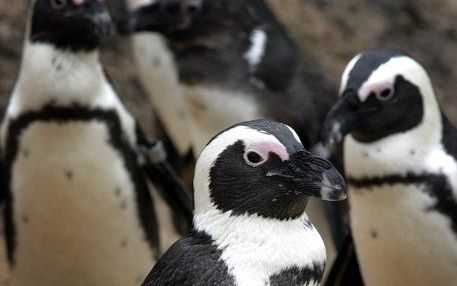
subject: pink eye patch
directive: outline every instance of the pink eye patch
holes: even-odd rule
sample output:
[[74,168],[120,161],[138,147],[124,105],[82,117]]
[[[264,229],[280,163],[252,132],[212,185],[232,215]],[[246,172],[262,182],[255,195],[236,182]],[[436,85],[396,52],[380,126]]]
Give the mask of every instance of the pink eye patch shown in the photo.
[[250,149],[262,155],[266,158],[268,157],[268,153],[273,153],[280,157],[282,161],[285,161],[289,159],[289,155],[285,147],[279,144],[271,142],[259,142],[250,147]]
[[78,6],[83,5],[85,1],[86,0],[72,0],[75,5]]

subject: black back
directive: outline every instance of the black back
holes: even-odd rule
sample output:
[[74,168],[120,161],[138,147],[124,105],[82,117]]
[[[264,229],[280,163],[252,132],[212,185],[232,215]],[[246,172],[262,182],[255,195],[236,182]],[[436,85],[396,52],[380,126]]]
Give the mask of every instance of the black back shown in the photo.
[[[205,0],[199,14],[193,18],[193,23],[188,29],[165,33],[170,47],[174,53],[179,73],[180,81],[189,85],[204,84],[223,89],[241,91],[249,97],[253,97],[258,104],[264,117],[288,124],[296,130],[307,149],[319,141],[320,126],[337,95],[336,90],[313,66],[304,63],[296,47],[263,0],[250,0],[246,1],[236,0]],[[250,67],[245,58],[245,54],[251,45],[251,35],[255,29],[264,30],[267,36],[265,52],[259,64],[254,68]]]

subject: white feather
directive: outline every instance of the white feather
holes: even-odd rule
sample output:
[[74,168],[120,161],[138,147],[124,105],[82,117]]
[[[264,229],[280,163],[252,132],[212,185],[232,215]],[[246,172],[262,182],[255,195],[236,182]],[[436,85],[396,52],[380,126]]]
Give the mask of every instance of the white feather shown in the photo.
[[244,55],[245,60],[247,61],[250,66],[250,71],[255,71],[256,67],[261,61],[265,53],[265,50],[268,37],[265,31],[257,28],[252,31],[250,39],[251,41],[251,45]]

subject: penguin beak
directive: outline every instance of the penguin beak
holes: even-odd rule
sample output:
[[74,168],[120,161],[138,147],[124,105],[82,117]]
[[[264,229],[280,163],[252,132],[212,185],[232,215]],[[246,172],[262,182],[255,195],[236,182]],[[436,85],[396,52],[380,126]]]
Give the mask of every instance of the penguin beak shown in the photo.
[[339,144],[343,141],[345,136],[353,130],[357,122],[358,115],[358,111],[360,104],[356,92],[350,92],[344,94],[332,108],[328,114],[323,125],[322,137],[324,145],[330,152],[334,152]]
[[202,0],[160,0],[151,4],[141,7],[122,18],[117,21],[117,29],[120,34],[128,34],[145,31],[156,32],[166,34],[171,32],[184,30],[190,27],[193,17],[200,12],[202,4]]
[[283,163],[287,164],[280,170],[268,172],[266,176],[273,177],[281,182],[280,183],[285,185],[289,190],[293,190],[294,192],[328,201],[337,201],[346,199],[347,196],[344,179],[334,166],[328,161],[317,157],[306,151],[298,151],[291,156],[288,160]]

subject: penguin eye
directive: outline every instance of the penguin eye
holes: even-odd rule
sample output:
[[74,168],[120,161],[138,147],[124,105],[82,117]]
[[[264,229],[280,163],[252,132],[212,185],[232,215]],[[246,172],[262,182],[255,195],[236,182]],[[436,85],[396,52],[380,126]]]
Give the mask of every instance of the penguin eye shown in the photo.
[[388,100],[392,98],[394,94],[394,92],[392,88],[387,88],[376,94],[376,98],[382,101],[384,101]]
[[258,153],[254,151],[249,151],[244,154],[244,159],[248,165],[255,167],[262,165],[266,160],[266,158],[265,158]]
[[60,10],[66,7],[67,3],[67,1],[65,0],[51,0],[50,3],[52,8],[56,10]]

